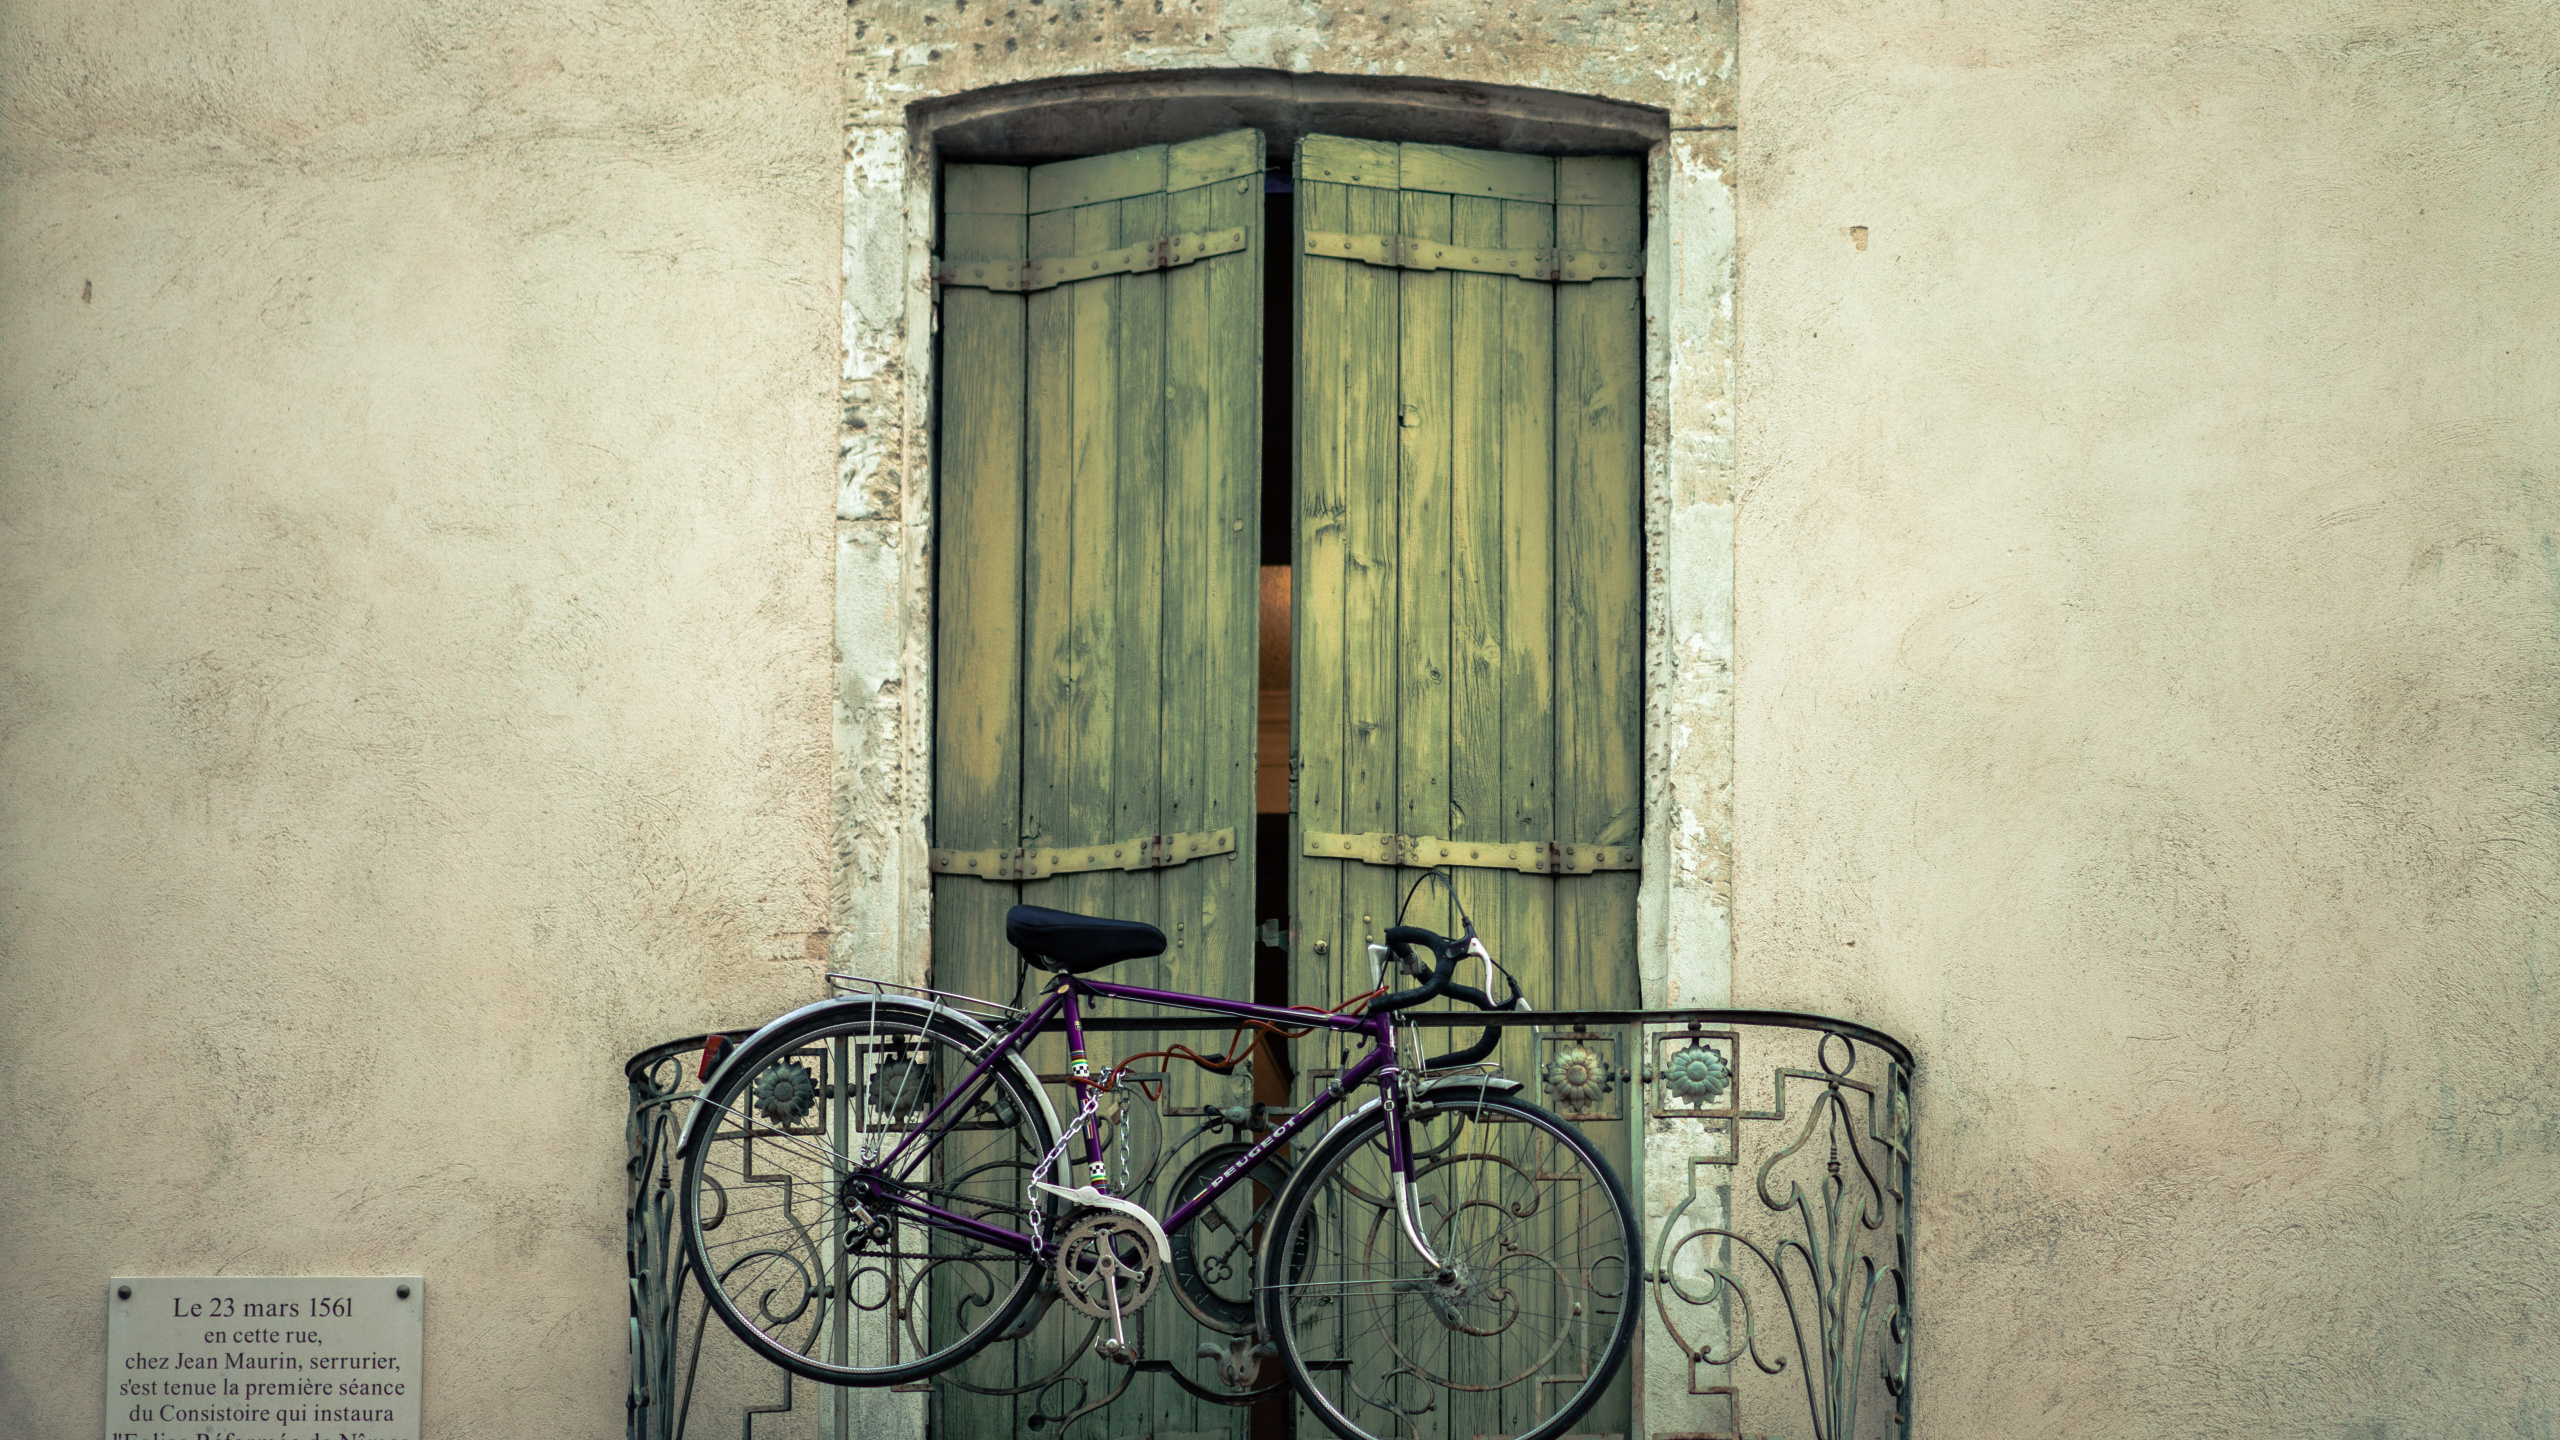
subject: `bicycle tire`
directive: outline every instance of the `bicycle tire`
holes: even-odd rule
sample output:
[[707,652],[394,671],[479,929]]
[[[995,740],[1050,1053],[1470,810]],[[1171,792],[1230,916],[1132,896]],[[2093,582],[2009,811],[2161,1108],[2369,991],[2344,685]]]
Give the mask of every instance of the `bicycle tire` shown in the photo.
[[[1445,1273],[1421,1264],[1396,1217],[1389,1178],[1386,1111],[1376,1108],[1342,1123],[1307,1158],[1274,1208],[1257,1269],[1260,1276],[1293,1278],[1257,1289],[1260,1321],[1300,1399],[1343,1440],[1459,1440],[1488,1433],[1518,1440],[1555,1440],[1599,1400],[1627,1356],[1640,1311],[1641,1229],[1624,1184],[1591,1143],[1567,1122],[1517,1096],[1488,1092],[1430,1097],[1417,1105],[1411,1125],[1412,1185],[1427,1241],[1450,1263]],[[1561,1392],[1577,1361],[1582,1373],[1568,1394]]]
[[[961,1024],[880,1006],[850,1006],[818,1012],[756,1039],[715,1075],[702,1096],[705,1123],[680,1172],[680,1223],[691,1262],[711,1308],[752,1352],[794,1373],[829,1384],[873,1387],[911,1383],[959,1364],[993,1340],[1029,1303],[1045,1269],[1037,1260],[923,1224],[893,1203],[864,1203],[847,1179],[885,1174],[865,1153],[885,1157],[931,1108],[942,1087],[966,1077],[984,1037]],[[1056,1202],[1030,1203],[1025,1181],[1056,1138],[1035,1078],[1016,1056],[992,1067],[953,1113],[961,1118],[913,1156],[902,1190],[950,1211],[1028,1235],[1047,1225]]]

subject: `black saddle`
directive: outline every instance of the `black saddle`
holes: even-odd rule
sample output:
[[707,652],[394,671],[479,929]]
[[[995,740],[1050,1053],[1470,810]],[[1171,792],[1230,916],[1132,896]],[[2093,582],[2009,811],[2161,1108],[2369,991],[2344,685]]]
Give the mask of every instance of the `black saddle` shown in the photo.
[[1032,905],[1015,905],[1007,912],[1006,938],[1035,966],[1054,971],[1082,974],[1127,959],[1159,955],[1168,947],[1165,935],[1154,926],[1143,922],[1086,916]]

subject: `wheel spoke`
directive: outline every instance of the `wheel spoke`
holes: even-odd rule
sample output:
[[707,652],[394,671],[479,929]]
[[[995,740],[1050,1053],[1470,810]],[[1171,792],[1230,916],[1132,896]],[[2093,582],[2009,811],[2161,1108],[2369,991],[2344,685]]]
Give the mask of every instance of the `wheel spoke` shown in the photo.
[[1266,1268],[1294,1255],[1295,1274],[1262,1274],[1256,1292],[1303,1394],[1326,1425],[1352,1440],[1459,1440],[1488,1433],[1538,1440],[1562,1434],[1595,1399],[1620,1365],[1636,1317],[1631,1293],[1602,1293],[1591,1277],[1610,1266],[1632,1272],[1638,1252],[1637,1223],[1621,1185],[1563,1123],[1515,1097],[1494,1096],[1433,1110],[1413,1125],[1411,1193],[1422,1235],[1444,1264],[1427,1265],[1409,1243],[1391,1204],[1384,1115],[1326,1141],[1302,1187],[1292,1187],[1265,1251]]
[[1013,1065],[992,1067],[972,1094],[960,1096],[902,1157],[903,1185],[875,1175],[862,1156],[885,1154],[932,1110],[941,1084],[968,1073],[975,1039],[923,1016],[867,1010],[857,1015],[818,1015],[772,1044],[775,1060],[753,1074],[725,1071],[700,1100],[713,1111],[680,1180],[683,1235],[717,1313],[757,1354],[796,1373],[839,1383],[902,1383],[948,1367],[994,1336],[1026,1303],[1039,1280],[1027,1237],[1019,1253],[949,1217],[1029,1237],[1043,1216],[1024,1196],[1025,1176],[1051,1140],[1038,1094]]

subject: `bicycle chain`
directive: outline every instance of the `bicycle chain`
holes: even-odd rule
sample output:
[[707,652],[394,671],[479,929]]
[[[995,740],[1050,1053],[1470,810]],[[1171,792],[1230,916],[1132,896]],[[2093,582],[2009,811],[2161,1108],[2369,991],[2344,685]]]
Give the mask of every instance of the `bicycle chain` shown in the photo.
[[1116,1129],[1121,1170],[1119,1184],[1127,1186],[1134,1182],[1135,1174],[1130,1158],[1130,1103],[1125,1093],[1121,1099],[1119,1110],[1113,1123]]
[[1037,1185],[1043,1176],[1050,1174],[1072,1138],[1098,1113],[1100,1091],[1088,1089],[1073,1125],[1062,1127],[1057,1141],[1035,1167],[1026,1186],[1026,1202],[1032,1219],[1036,1220],[1041,1212]]

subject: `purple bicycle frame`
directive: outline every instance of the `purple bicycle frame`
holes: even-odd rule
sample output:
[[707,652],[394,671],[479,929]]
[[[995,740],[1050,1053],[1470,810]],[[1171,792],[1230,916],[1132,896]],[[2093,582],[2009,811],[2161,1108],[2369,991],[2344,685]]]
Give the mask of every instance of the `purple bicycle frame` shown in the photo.
[[[1310,1126],[1358,1087],[1374,1078],[1390,1082],[1396,1073],[1391,1017],[1325,1013],[1072,978],[1062,980],[989,1049],[960,1083],[945,1090],[923,1119],[880,1159],[879,1168],[894,1186],[930,1154],[930,1143],[900,1166],[900,1160],[921,1141],[938,1140],[947,1128],[936,1125],[959,1097],[973,1094],[992,1068],[1061,1016],[1071,1052],[1080,1057],[1085,1049],[1080,997],[1123,999],[1301,1028],[1312,1027],[1368,1035],[1373,1046],[1299,1110],[1271,1130],[1193,1197],[1160,1219],[1167,1234],[1177,1230],[1249,1172],[1260,1159]],[[1051,1249],[1045,1236],[1025,1236],[893,1191],[879,1198],[921,1216],[929,1225],[962,1233],[993,1246],[1045,1258]],[[1389,1123],[1390,1169],[1400,1177],[1408,1172],[1407,1138],[1402,1123]],[[1101,1161],[1098,1127],[1084,1124],[1084,1158],[1089,1169]],[[1396,1090],[1388,1083],[1384,1090],[1393,1109]],[[1096,1181],[1096,1189],[1109,1195],[1108,1181]]]

